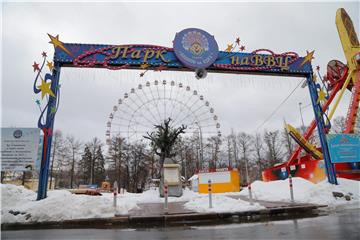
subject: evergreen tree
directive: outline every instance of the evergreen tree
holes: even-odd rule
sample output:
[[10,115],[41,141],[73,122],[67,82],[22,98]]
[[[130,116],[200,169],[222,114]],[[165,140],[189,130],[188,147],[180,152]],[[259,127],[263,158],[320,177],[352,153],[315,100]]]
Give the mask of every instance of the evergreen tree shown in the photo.
[[149,139],[154,152],[160,157],[160,167],[162,168],[165,158],[170,158],[174,156],[173,148],[180,134],[185,133],[186,126],[183,125],[177,128],[173,128],[170,126],[171,118],[168,118],[168,120],[164,120],[163,124],[154,126],[156,130],[156,131],[146,134],[148,135],[143,138]]
[[79,181],[83,184],[88,184],[90,179],[91,170],[92,154],[88,146],[85,146],[84,152],[81,159],[79,163],[80,178],[81,180]]
[[101,186],[101,184],[105,179],[105,159],[102,152],[102,148],[100,144],[97,148],[94,158],[94,182],[92,183],[96,183],[99,186]]

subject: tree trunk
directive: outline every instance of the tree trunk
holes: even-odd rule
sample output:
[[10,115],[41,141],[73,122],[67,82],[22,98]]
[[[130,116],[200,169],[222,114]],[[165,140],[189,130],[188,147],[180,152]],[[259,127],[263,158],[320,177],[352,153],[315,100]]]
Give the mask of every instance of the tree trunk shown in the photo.
[[52,185],[53,171],[53,166],[55,157],[56,147],[57,139],[55,138],[54,140],[53,153],[51,164],[50,173],[50,178],[49,189],[52,189]]
[[1,171],[1,183],[3,183],[5,176],[5,171]]
[[73,187],[74,173],[75,159],[75,153],[73,148],[73,156],[72,163],[71,174],[71,178],[70,182],[71,180],[70,184],[71,190]]

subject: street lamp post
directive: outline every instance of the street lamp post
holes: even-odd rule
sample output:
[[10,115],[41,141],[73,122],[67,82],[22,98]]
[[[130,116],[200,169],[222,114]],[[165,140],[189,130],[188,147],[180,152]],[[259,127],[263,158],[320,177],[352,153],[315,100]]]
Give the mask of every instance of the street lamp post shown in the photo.
[[202,135],[202,131],[201,127],[198,122],[195,122],[195,123],[198,127],[199,128],[199,132],[200,136],[199,135],[200,145],[200,162],[199,167],[200,169],[203,163],[203,148]]
[[302,123],[302,130],[303,134],[305,130],[304,119],[303,121],[302,110],[302,104],[303,103],[299,102],[299,107],[300,115]]

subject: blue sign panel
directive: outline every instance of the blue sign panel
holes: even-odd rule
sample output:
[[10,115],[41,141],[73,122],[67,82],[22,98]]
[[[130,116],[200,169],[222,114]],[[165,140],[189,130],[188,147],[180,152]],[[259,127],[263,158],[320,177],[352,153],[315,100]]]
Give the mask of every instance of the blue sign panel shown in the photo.
[[194,28],[187,28],[176,34],[173,44],[174,51],[177,58],[187,67],[193,69],[203,69],[209,67],[217,58],[219,51],[218,46],[213,36],[206,32],[200,29]]
[[360,136],[353,134],[329,134],[328,137],[328,143],[330,154],[331,160],[333,163],[348,162],[359,162],[360,160]]

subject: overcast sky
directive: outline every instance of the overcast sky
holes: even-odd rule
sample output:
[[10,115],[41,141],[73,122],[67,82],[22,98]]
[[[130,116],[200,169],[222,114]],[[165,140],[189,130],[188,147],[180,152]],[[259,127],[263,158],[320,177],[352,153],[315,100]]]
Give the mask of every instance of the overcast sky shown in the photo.
[[[62,42],[77,43],[125,44],[134,43],[154,44],[171,47],[176,32],[189,27],[200,28],[214,35],[221,51],[238,36],[248,52],[265,47],[277,53],[293,51],[304,57],[306,50],[315,50],[315,58],[312,63],[320,66],[324,75],[327,62],[333,59],[345,60],[335,24],[336,9],[344,7],[352,19],[356,30],[359,34],[359,2],[305,3],[69,3],[2,3],[2,83],[1,87],[2,97],[2,127],[36,127],[40,112],[34,100],[42,98],[31,91],[35,75],[31,65],[42,60],[41,52],[46,51],[52,60],[53,49],[46,34],[59,35]],[[138,71],[130,70],[113,71],[105,70],[63,68],[61,74],[61,98],[60,107],[55,120],[55,128],[82,140],[87,141],[96,136],[104,140],[107,120],[112,108],[123,95],[138,84],[159,79],[180,81],[201,93],[210,102],[219,118],[222,132],[227,133],[232,128],[237,131],[255,132],[258,127],[302,79],[240,75],[209,74],[206,79],[196,80],[193,73],[155,72],[148,72],[140,79]],[[300,126],[299,101],[306,105],[310,103],[308,88],[299,88],[279,111],[261,129],[282,129],[284,119],[295,126]],[[347,91],[336,115],[346,115],[350,95]],[[308,107],[303,110],[305,124],[309,123],[313,117],[312,107]]]

